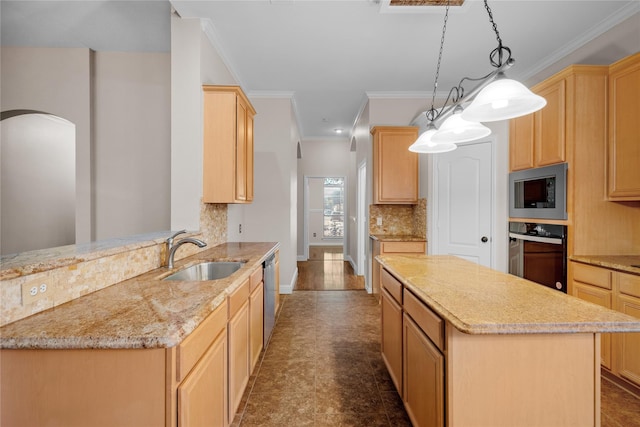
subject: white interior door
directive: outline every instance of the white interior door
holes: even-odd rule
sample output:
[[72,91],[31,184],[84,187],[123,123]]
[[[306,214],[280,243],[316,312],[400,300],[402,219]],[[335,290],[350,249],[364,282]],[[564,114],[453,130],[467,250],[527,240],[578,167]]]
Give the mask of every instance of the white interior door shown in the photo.
[[492,178],[492,142],[479,142],[460,146],[452,152],[434,155],[435,203],[434,211],[436,228],[432,236],[434,243],[434,253],[455,255],[468,260],[490,267],[491,265],[493,187]]

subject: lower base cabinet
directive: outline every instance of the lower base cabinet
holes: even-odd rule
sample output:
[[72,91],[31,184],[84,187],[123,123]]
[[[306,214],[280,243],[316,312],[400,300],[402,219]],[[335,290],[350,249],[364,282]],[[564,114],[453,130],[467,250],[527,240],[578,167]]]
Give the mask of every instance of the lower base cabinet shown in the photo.
[[[635,317],[640,318],[640,276],[577,262],[571,262],[569,272],[572,294],[577,297],[605,307],[613,309]],[[622,380],[622,384],[636,393],[640,388],[640,333],[617,333],[615,334],[602,334],[602,365],[611,374]]]
[[228,329],[229,351],[229,409],[228,416],[229,424],[232,423],[241,400],[250,375],[249,364],[249,329],[250,325],[249,320],[249,280],[247,280],[235,291],[229,297],[229,316]]
[[444,357],[415,322],[406,314],[404,314],[403,321],[404,378],[403,399],[406,410],[414,427],[444,427]]
[[219,336],[207,351],[198,364],[178,388],[178,426],[201,426],[222,427],[227,426],[227,377],[226,373],[227,365],[227,342],[226,331],[222,331]]
[[381,294],[381,315],[382,319],[381,328],[382,335],[381,342],[382,357],[397,390],[401,393],[402,389],[402,308],[383,287]]

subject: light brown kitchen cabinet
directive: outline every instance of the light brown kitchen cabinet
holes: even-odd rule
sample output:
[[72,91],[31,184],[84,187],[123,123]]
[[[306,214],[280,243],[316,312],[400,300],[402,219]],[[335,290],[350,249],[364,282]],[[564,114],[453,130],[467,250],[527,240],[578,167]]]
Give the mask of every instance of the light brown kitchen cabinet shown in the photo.
[[404,314],[403,327],[404,353],[404,389],[403,398],[406,410],[413,426],[420,427],[444,427],[444,356],[408,314]]
[[534,114],[529,114],[511,120],[509,124],[510,128],[509,146],[510,166],[510,170],[513,171],[534,168]]
[[2,367],[0,424],[17,426],[62,425],[66,427],[96,425],[131,426],[163,426],[172,427],[227,426],[227,305],[226,300],[218,307],[186,338],[177,346],[168,348],[126,349],[112,349],[0,350],[0,363]]
[[609,126],[608,149],[608,192],[609,200],[618,201],[640,200],[640,52],[610,65],[609,73]]
[[251,288],[251,292],[249,301],[250,321],[250,372],[252,372],[256,366],[263,348],[264,328],[264,294],[263,271],[262,266],[254,271],[250,278]]
[[407,253],[423,254],[426,253],[426,241],[422,240],[408,241],[386,241],[376,238],[372,238],[372,294],[380,294],[381,285],[380,280],[382,268],[380,264],[375,258],[380,255]]
[[[572,262],[572,294],[579,298],[610,309],[613,309],[612,272],[609,270],[593,266]],[[612,370],[612,334],[601,334],[601,364],[608,369]]]
[[402,285],[383,268],[382,274],[381,309],[381,347],[382,357],[392,380],[399,394],[402,395],[403,389],[402,376],[403,352],[402,329]]
[[253,199],[254,176],[253,178],[254,160],[253,121],[255,110],[239,86],[221,86],[203,85],[204,122],[203,139],[203,203],[250,203]]
[[[622,333],[616,335],[615,340],[616,346],[615,350],[617,354],[617,372],[621,377],[640,388],[640,333]],[[616,303],[616,310],[635,317],[640,318],[640,276],[617,272],[616,276],[618,291]]]
[[222,331],[193,370],[178,388],[178,426],[182,427],[193,426],[227,426],[227,377],[226,373],[227,363],[227,344],[226,331]]
[[[601,267],[571,261],[569,268],[569,277],[573,295],[577,297],[591,302],[635,317],[640,318],[640,276]],[[614,375],[634,387],[640,387],[640,333],[617,333],[615,334],[601,334],[602,365]]]
[[418,154],[408,150],[409,146],[413,144],[418,136],[418,127],[375,126],[370,130],[373,137],[373,204],[418,204],[418,187],[419,177]]
[[229,401],[229,424],[232,423],[239,405],[250,375],[249,358],[249,326],[249,303],[250,281],[248,278],[244,283],[228,296],[229,315],[228,328],[228,341],[229,379],[228,377]]
[[566,161],[566,85],[565,76],[561,74],[549,79],[532,88],[533,92],[545,98],[547,103],[544,108],[532,114],[511,120],[510,125],[510,170],[513,171],[545,166]]

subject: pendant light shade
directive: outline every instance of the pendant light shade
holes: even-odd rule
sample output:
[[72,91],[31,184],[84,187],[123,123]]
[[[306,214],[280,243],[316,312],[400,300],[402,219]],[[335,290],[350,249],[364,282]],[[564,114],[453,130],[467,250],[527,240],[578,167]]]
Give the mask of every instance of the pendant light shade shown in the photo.
[[448,152],[456,149],[457,147],[454,143],[443,143],[437,144],[432,141],[432,136],[437,132],[433,124],[429,124],[426,131],[422,133],[416,141],[409,147],[409,151],[420,153],[431,153],[431,154]]
[[506,78],[503,73],[499,73],[496,80],[489,84],[481,90],[470,105],[466,107],[461,116],[466,120],[481,122],[489,122],[514,118],[529,114],[539,110],[547,104],[544,98],[533,93],[525,86],[517,81]]
[[458,106],[452,115],[446,119],[438,131],[432,136],[431,141],[435,143],[458,143],[476,140],[487,136],[491,134],[491,130],[480,123],[468,121],[462,118],[462,114],[461,107]]

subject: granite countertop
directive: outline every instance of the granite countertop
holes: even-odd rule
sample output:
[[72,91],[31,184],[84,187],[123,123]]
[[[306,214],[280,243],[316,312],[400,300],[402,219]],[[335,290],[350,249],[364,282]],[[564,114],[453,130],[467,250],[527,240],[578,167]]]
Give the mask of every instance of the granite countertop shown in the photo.
[[607,268],[638,275],[640,275],[640,255],[607,255],[603,256],[595,255],[572,255],[569,260],[578,262]]
[[[214,310],[224,302],[227,296],[243,283],[258,266],[272,253],[279,248],[279,243],[237,243],[229,242],[208,249],[176,262],[172,270],[162,267],[10,324],[0,328],[0,348],[10,349],[23,348],[51,349],[72,348],[168,348],[178,345]],[[201,261],[246,261],[245,265],[227,278],[211,281],[159,281],[172,273]]]
[[370,238],[374,240],[390,242],[404,242],[411,241],[426,242],[426,238],[414,235],[396,235],[370,234]]
[[507,334],[635,332],[640,331],[640,319],[607,309],[512,275],[499,272],[453,256],[407,255],[386,255],[377,257],[378,261],[429,307],[460,331],[471,334]]

